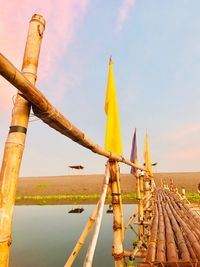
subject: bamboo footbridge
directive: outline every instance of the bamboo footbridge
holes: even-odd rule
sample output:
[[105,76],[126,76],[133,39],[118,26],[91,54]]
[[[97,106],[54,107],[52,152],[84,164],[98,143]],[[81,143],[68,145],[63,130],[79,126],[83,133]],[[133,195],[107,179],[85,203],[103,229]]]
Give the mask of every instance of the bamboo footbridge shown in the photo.
[[[65,267],[71,267],[74,261],[85,241],[91,229],[93,230],[92,234],[83,265],[85,267],[92,266],[92,263],[100,228],[105,200],[109,193],[111,194],[113,210],[113,246],[111,250],[115,267],[136,266],[200,266],[200,218],[198,214],[193,211],[184,194],[180,195],[172,186],[163,185],[160,188],[156,187],[153,177],[149,175],[148,171],[145,167],[140,167],[123,157],[106,150],[95,144],[56,109],[44,96],[39,89],[35,87],[39,54],[42,39],[45,27],[45,21],[43,17],[39,15],[34,15],[30,22],[22,68],[20,72],[10,61],[0,54],[0,74],[19,90],[17,96],[14,106],[10,128],[5,145],[0,177],[0,267],[8,267],[11,242],[12,219],[18,179],[21,161],[25,144],[27,130],[30,112],[31,107],[35,115],[47,124],[65,136],[69,138],[95,153],[108,158],[103,183],[102,192],[101,196],[80,237],[70,256],[66,261]],[[120,185],[119,162],[121,162],[142,171],[140,174],[136,175],[136,184],[138,203],[138,209],[134,210],[126,224],[124,222],[123,209]],[[134,234],[138,236],[138,239],[130,249],[124,249],[124,232],[129,227],[133,230]]]

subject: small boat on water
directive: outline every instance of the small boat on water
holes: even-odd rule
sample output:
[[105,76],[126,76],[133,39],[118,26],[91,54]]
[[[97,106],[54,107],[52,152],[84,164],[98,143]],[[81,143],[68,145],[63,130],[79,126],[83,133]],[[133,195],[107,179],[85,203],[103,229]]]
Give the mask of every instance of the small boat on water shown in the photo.
[[82,208],[75,208],[71,209],[68,213],[81,213],[85,210]]

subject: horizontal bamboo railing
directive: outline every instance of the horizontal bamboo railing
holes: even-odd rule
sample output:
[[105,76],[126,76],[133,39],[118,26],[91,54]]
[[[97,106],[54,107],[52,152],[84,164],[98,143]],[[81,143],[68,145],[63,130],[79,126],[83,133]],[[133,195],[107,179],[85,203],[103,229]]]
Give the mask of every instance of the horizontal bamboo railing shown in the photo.
[[140,167],[126,159],[121,156],[106,150],[94,143],[82,132],[76,127],[56,109],[34,85],[30,83],[22,73],[7,59],[0,53],[0,74],[13,85],[19,90],[23,93],[24,97],[33,105],[33,110],[36,116],[51,127],[76,142],[97,154],[101,155],[113,160],[124,163],[128,165],[147,172],[146,168]]

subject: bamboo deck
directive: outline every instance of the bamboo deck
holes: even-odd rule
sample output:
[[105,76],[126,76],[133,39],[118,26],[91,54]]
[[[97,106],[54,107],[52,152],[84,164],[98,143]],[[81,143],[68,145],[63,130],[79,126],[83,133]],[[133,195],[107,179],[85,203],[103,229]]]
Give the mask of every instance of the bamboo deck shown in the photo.
[[196,212],[192,210],[191,205],[185,200],[180,198],[178,194],[167,189],[157,189],[155,190],[154,211],[154,215],[152,219],[149,241],[145,261],[140,266],[144,267],[147,266],[200,266],[200,217]]

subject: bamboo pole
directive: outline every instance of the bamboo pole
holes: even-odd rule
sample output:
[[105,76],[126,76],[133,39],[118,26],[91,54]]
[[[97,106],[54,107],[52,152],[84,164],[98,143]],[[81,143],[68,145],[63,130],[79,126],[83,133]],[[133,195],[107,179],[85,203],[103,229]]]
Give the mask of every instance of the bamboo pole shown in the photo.
[[120,195],[119,194],[120,208],[121,219],[122,225],[122,242],[124,239],[124,231],[125,233],[124,218],[123,211],[122,202],[121,187],[120,183],[119,172],[117,176],[116,175],[117,179],[117,183],[118,191]]
[[147,208],[150,206],[150,201],[149,203],[150,198],[147,198],[151,195],[150,188],[150,179],[149,178],[145,178],[144,183],[144,197],[149,200],[146,202]]
[[147,242],[149,242],[150,228],[150,227],[144,225],[144,221],[150,221],[152,216],[151,210],[152,212],[151,204],[152,206],[152,202],[151,200],[153,191],[151,190],[152,180],[153,178],[148,177],[146,176],[144,180],[144,196],[146,199],[145,204],[145,208],[143,210],[143,224],[142,222],[143,229],[143,233],[145,237],[147,237],[146,243]]
[[177,240],[178,247],[180,251],[182,261],[190,261],[190,255],[186,245],[184,241],[184,238],[181,230],[175,218],[170,209],[168,204],[166,204],[166,210],[170,219],[174,233],[175,233]]
[[[125,226],[125,229],[127,229],[130,224],[138,214],[139,213],[139,209],[135,209],[129,218],[129,219]],[[145,200],[148,204],[148,200],[151,198],[151,194],[150,196],[146,197],[148,198],[144,197],[143,202],[145,202]],[[147,203],[146,206],[142,207],[145,208],[147,207]],[[137,222],[140,224],[141,222],[142,221]]]
[[178,211],[177,208],[176,203],[170,197],[170,201],[169,205],[172,211],[172,212],[176,218],[176,219],[181,226],[187,237],[189,241],[190,242],[194,252],[199,260],[200,260],[200,246],[198,238],[195,235],[188,226],[187,222],[186,224],[183,218],[180,217],[182,216],[177,216]]
[[[5,145],[0,177],[0,267],[8,267],[11,239],[11,227],[17,184],[21,161],[23,153],[30,110],[30,103],[25,99],[21,93],[18,93],[14,107],[10,129]],[[43,32],[45,27],[45,22],[43,17],[39,15],[34,15],[30,21],[28,34],[24,56],[22,70],[24,79],[35,85],[38,62],[38,60]],[[0,69],[2,70],[2,65]]]
[[158,210],[156,205],[155,210],[155,212],[152,224],[151,230],[150,241],[148,245],[148,249],[146,257],[146,261],[148,262],[149,261],[151,262],[155,261],[156,253],[157,236],[158,228]]
[[97,154],[104,156],[110,159],[124,163],[128,165],[147,172],[146,169],[135,164],[126,159],[121,156],[106,150],[102,148],[94,143],[82,132],[77,128],[66,118],[53,106],[35,86],[29,82],[23,74],[7,59],[0,53],[0,74],[18,89],[22,92],[27,99],[32,103],[35,115],[48,125],[69,138]]
[[[138,258],[145,258],[146,252],[145,250],[140,250],[136,253],[135,258],[137,257]],[[131,257],[131,256],[133,252],[133,250],[129,251],[131,250],[124,250],[124,256],[127,257]]]
[[189,252],[190,256],[190,257],[192,260],[193,261],[198,261],[198,260],[193,249],[191,244],[188,239],[185,233],[186,232],[181,233],[183,234],[184,240]]
[[112,252],[114,259],[115,263],[115,267],[124,267],[125,265],[123,247],[122,220],[120,204],[120,194],[118,184],[119,178],[116,176],[119,176],[119,170],[118,163],[115,161],[110,161],[110,165],[111,183],[112,200],[113,210],[113,254]]
[[[200,245],[198,241],[199,240],[198,236],[195,235],[195,230],[198,229],[198,225],[191,227],[190,226],[189,222],[185,215],[181,212],[182,208],[181,202],[182,203],[184,202],[182,201],[181,201],[174,196],[176,195],[167,190],[163,190],[165,191],[161,193],[164,197],[164,201],[166,202],[170,209],[179,226],[180,228],[181,226],[181,231],[187,246],[189,252],[192,259],[193,260],[197,259],[198,261],[200,258]],[[181,252],[183,252],[182,247],[179,246],[180,253]],[[175,233],[177,236],[177,231]]]
[[165,226],[163,214],[162,209],[160,196],[157,196],[158,206],[158,231],[157,242],[156,259],[158,261],[163,262],[166,260],[166,256],[165,247],[166,249],[165,240]]
[[184,205],[184,201],[179,201],[181,200],[177,199],[175,195],[173,195],[167,194],[167,197],[166,197],[168,201],[171,201],[172,198],[175,208],[176,206],[176,211],[179,217],[183,219],[185,222],[190,228],[193,233],[196,237],[198,239],[200,239],[200,231],[198,227],[196,227],[197,224],[198,226],[200,222],[198,217],[197,219],[194,213],[193,215],[193,213],[190,209],[186,209]]
[[139,186],[138,192],[139,190],[138,197],[139,201],[138,210],[139,211],[138,215],[138,219],[140,223],[139,228],[139,235],[140,239],[143,237],[144,233],[144,227],[142,223],[144,219],[144,199],[143,201],[144,196],[143,179],[144,178],[143,175],[140,174],[138,182],[138,188]]
[[108,185],[109,184],[110,174],[109,167],[110,169],[109,162],[107,162],[106,170],[105,175],[102,193],[100,200],[99,199],[97,214],[94,227],[93,233],[88,247],[83,267],[91,267],[96,246],[101,224],[103,213],[104,204],[105,202]]
[[178,256],[176,244],[174,238],[174,233],[172,229],[172,226],[164,205],[162,205],[163,207],[163,212],[165,224],[166,232],[166,239],[167,257],[167,261],[170,262],[175,262],[179,260]]

